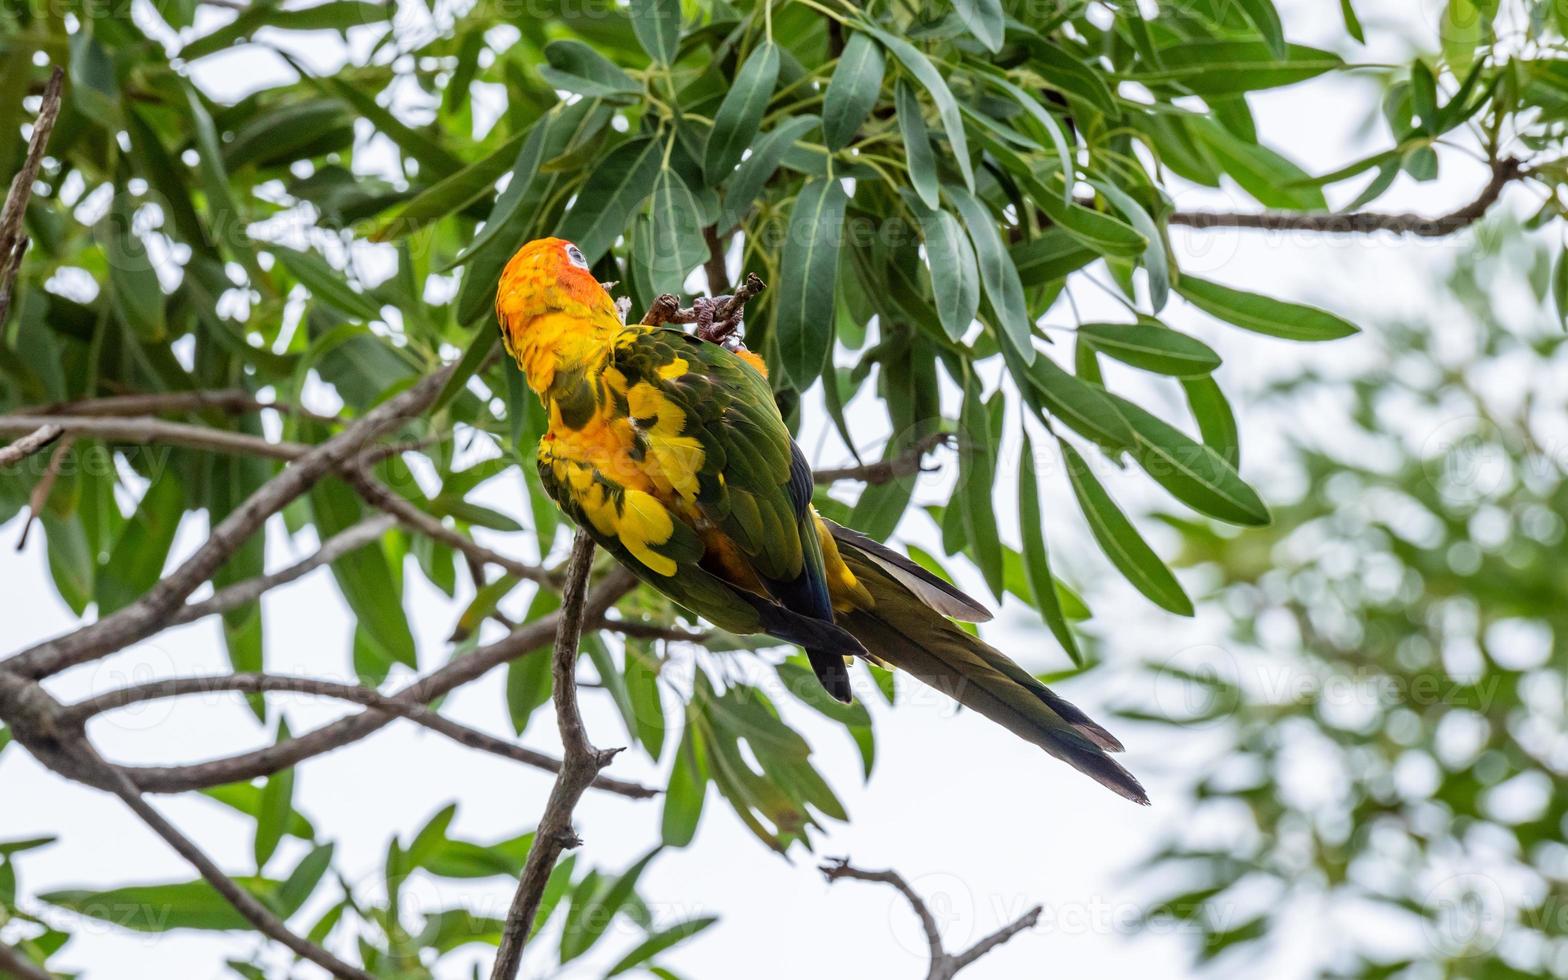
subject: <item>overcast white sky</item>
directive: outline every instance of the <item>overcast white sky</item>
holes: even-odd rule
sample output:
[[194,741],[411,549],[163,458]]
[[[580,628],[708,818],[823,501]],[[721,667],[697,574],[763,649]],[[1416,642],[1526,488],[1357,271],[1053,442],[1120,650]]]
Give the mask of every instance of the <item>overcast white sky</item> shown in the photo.
[[[740,962],[755,977],[923,975],[924,946],[908,910],[889,889],[854,882],[827,887],[813,867],[819,855],[851,855],[862,867],[897,867],[929,899],[957,948],[1041,902],[1044,922],[966,972],[975,980],[1041,975],[1060,977],[1184,976],[1189,953],[1180,936],[1132,936],[1128,926],[1148,892],[1125,874],[1165,828],[1186,819],[1165,791],[1172,772],[1203,757],[1203,733],[1184,740],[1121,723],[1129,767],[1144,777],[1156,804],[1148,810],[1129,805],[981,719],[921,697],[892,711],[874,698],[879,762],[867,786],[846,735],[802,710],[792,710],[852,816],[848,824],[831,824],[816,854],[780,858],[757,844],[713,793],[695,844],[657,859],[642,886],[663,921],[716,912],[722,923],[663,961],[689,977],[728,976]],[[547,775],[460,748],[413,726],[395,724],[367,740],[301,767],[296,803],[338,847],[342,865],[367,882],[377,880],[389,835],[409,836],[445,803],[460,801],[454,835],[487,841],[531,829],[550,784]],[[1212,232],[1176,233],[1183,269],[1264,292],[1322,303],[1362,322],[1427,303],[1427,270],[1441,264],[1457,244]],[[57,833],[60,842],[21,861],[24,892],[189,878],[189,868],[109,796],[54,778],[15,746],[0,756],[0,839]],[[1139,656],[1210,657],[1226,625],[1219,610],[1205,606],[1193,622],[1177,622],[1142,603],[1086,546],[1059,473],[1047,473],[1047,518],[1070,579],[1090,590],[1112,660],[1129,664]],[[98,721],[91,734],[113,759],[139,763],[191,761],[253,747],[270,739],[237,700],[213,697],[159,703]],[[195,933],[148,937],[50,912],[77,935],[55,964],[89,977],[217,977],[224,958],[259,946],[254,938]],[[1315,172],[1333,169],[1370,144],[1358,129],[1374,96],[1371,85],[1331,80],[1254,98],[1263,137]],[[265,599],[269,669],[349,680],[350,619],[328,575],[322,571]],[[1246,387],[1261,369],[1283,370],[1306,358],[1347,363],[1366,354],[1365,339],[1313,351],[1239,333],[1173,304],[1168,319],[1210,342],[1227,360],[1220,379],[1233,394],[1246,431],[1247,477],[1266,492],[1288,492],[1267,466],[1279,433],[1246,411]],[[71,700],[131,679],[226,670],[217,624],[209,619],[50,681],[54,694]],[[54,595],[38,533],[19,554],[9,547],[21,530],[20,519],[0,527],[0,598],[9,649],[70,629],[76,621]],[[577,813],[582,862],[624,868],[657,839],[659,805],[589,793]],[[251,824],[200,798],[169,798],[156,804],[236,874],[251,871]],[[1406,62],[1411,49],[1391,37],[1414,36],[1433,49],[1439,2],[1363,3],[1361,8],[1375,42],[1364,61]],[[1469,198],[1485,178],[1484,168],[1449,157],[1438,184],[1399,184],[1380,206],[1439,214]],[[1013,606],[984,634],[1035,670],[1060,669],[1066,661],[1030,611]],[[209,92],[229,97],[284,76],[272,55],[241,51],[205,59],[195,73]],[[406,601],[425,665],[437,664],[459,608],[410,573]],[[512,882],[451,883],[421,878],[407,892],[413,908],[464,905],[503,915]],[[494,732],[507,733],[500,671],[449,698],[444,712]],[[1337,3],[1299,0],[1281,4],[1293,40],[1331,43],[1342,33]],[[1094,716],[1148,693],[1130,689],[1132,673],[1106,670],[1064,692]],[[340,705],[301,697],[276,699],[296,732],[346,713]],[[600,744],[615,744],[620,722],[594,692],[585,692],[588,725]],[[340,56],[332,34],[279,40],[324,67]],[[486,488],[495,507],[526,515],[515,475]],[[635,941],[625,935],[564,975],[591,976]],[[279,567],[307,551],[270,526],[270,561]],[[1074,288],[1086,316],[1115,313],[1114,305],[1090,285]],[[630,752],[615,774],[661,784],[663,775]],[[1114,493],[1126,501],[1157,501],[1135,478],[1110,475]],[[1183,194],[1182,206],[1248,207],[1222,193]],[[553,727],[543,712],[527,736],[530,744],[553,749]],[[175,553],[186,555],[204,538],[202,523],[182,527]],[[836,439],[807,437],[825,464],[842,460]],[[900,531],[905,540],[929,540],[924,518],[910,518]],[[288,868],[301,852],[288,840],[273,865]],[[1304,946],[1332,939],[1319,927],[1291,940]],[[1290,977],[1288,949],[1267,975]],[[922,491],[940,499],[945,479],[938,474]],[[203,8],[204,25],[228,15]]]

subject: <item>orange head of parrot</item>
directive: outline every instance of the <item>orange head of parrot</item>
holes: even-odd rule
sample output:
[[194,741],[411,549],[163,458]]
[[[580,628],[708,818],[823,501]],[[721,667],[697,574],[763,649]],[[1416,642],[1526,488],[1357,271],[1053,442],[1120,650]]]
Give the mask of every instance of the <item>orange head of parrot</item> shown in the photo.
[[529,241],[515,254],[504,269],[497,289],[496,312],[505,349],[528,375],[531,387],[541,392],[548,388],[559,367],[584,362],[607,350],[609,342],[622,326],[614,302],[592,273],[581,251],[574,244],[555,237]]

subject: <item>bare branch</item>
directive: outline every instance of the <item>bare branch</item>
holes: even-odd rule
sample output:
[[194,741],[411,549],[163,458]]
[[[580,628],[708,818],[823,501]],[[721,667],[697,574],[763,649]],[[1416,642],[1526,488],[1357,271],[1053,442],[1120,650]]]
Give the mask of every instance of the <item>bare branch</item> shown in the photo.
[[31,677],[45,676],[104,655],[159,631],[181,604],[226,561],[243,542],[262,527],[266,520],[374,440],[429,404],[454,369],[450,365],[427,376],[415,386],[375,408],[324,443],[309,450],[265,484],[212,529],[206,542],[178,567],[132,605],[71,633],[36,645],[0,663],[0,669]]
[[1278,231],[1293,230],[1338,234],[1386,232],[1436,238],[1453,234],[1480,220],[1499,199],[1508,184],[1530,175],[1520,160],[1510,158],[1491,161],[1492,177],[1475,200],[1448,214],[1435,217],[1409,213],[1357,212],[1341,213],[1305,213],[1270,211],[1254,213],[1195,211],[1178,211],[1169,216],[1168,223],[1202,229],[1217,228],[1240,228]]
[[901,875],[892,870],[869,871],[853,867],[847,858],[836,858],[818,867],[829,884],[845,878],[891,885],[902,894],[917,916],[927,939],[930,963],[926,980],[951,980],[960,971],[1026,929],[1036,925],[1043,908],[1036,906],[1017,919],[979,941],[962,953],[953,955],[944,950],[937,922],[926,903]]
[[315,413],[287,402],[263,401],[243,389],[218,389],[127,394],[75,400],[19,409],[10,414],[25,415],[126,416],[214,410],[232,414],[242,414],[266,410],[309,418],[319,422],[334,424],[342,422],[340,418]]
[[23,221],[48,141],[60,112],[64,78],[63,68],[55,67],[45,89],[22,168],[13,178],[0,214],[0,326],[6,322],[14,292],[15,283],[28,242],[22,232]]
[[819,484],[831,484],[835,482],[854,480],[869,484],[883,484],[922,472],[922,463],[924,456],[941,446],[949,445],[953,437],[950,433],[934,432],[918,440],[900,455],[890,460],[884,460],[857,466],[819,470],[814,473],[814,481]]
[[246,433],[149,417],[130,417],[63,415],[11,415],[0,415],[0,432],[29,431],[42,426],[55,426],[74,435],[88,435],[116,442],[143,444],[164,443],[200,449],[287,461],[296,460],[308,453],[312,447],[292,442],[276,442]]
[[20,552],[25,548],[31,528],[41,514],[51,494],[64,461],[74,443],[74,436],[66,434],[56,445],[42,475],[31,491],[29,497],[29,513],[18,540],[16,550]]
[[[123,767],[144,792],[175,793],[264,776],[364,738],[392,721],[396,716],[373,708],[322,726],[288,740],[245,753],[187,765],[160,767]],[[479,677],[499,665],[535,650],[552,640],[560,618],[559,611],[528,624],[504,638],[457,659],[390,696],[406,703],[426,704]],[[590,592],[584,614],[594,620],[635,586],[635,578],[619,567],[605,576]]]
[[394,516],[409,528],[450,546],[479,561],[495,565],[520,578],[553,585],[558,579],[548,570],[518,561],[484,546],[445,525],[437,518],[420,509],[375,479],[361,462],[356,460],[343,467],[341,475],[367,503]]
[[[420,704],[402,701],[367,687],[306,677],[270,674],[242,673],[214,676],[173,678],[120,688],[66,707],[62,717],[63,723],[77,727],[98,714],[148,700],[217,692],[257,693],[270,692],[295,692],[329,697],[374,708],[415,722],[463,745],[557,774],[561,771],[562,761],[548,755],[460,724]],[[658,790],[620,780],[604,779],[596,787],[634,799],[646,799],[658,795]]]
[[316,552],[295,564],[277,571],[239,582],[217,591],[207,599],[187,604],[171,617],[169,625],[182,625],[210,615],[227,611],[255,600],[268,591],[296,580],[313,570],[377,540],[397,523],[393,516],[383,514],[365,520],[348,528],[324,542]]
[[64,429],[56,425],[46,424],[35,429],[28,434],[0,448],[0,466],[11,465],[47,447],[64,434]]
[[492,969],[491,980],[514,980],[547,882],[562,851],[581,844],[572,829],[572,814],[585,789],[620,750],[597,750],[588,739],[577,704],[575,671],[585,610],[584,595],[595,547],[587,532],[578,531],[567,570],[559,623],[552,653],[553,697],[564,754],[563,765],[536,829],[534,841],[518,883]]
[[616,618],[600,617],[591,624],[593,628],[606,630],[635,638],[660,640],[698,644],[703,644],[712,639],[712,633],[707,631],[697,631],[651,622],[643,622]]

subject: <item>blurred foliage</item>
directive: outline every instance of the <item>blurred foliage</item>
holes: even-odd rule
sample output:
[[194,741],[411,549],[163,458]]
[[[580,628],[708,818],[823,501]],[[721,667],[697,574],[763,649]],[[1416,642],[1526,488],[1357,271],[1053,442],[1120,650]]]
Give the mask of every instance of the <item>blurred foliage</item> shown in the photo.
[[1568,340],[1547,305],[1552,254],[1513,225],[1499,222],[1457,261],[1429,314],[1378,327],[1381,355],[1348,379],[1305,373],[1273,387],[1256,409],[1268,417],[1298,417],[1310,403],[1317,423],[1291,442],[1289,466],[1298,471],[1301,499],[1279,508],[1276,528],[1237,538],[1183,522],[1182,562],[1219,576],[1215,602],[1235,625],[1222,653],[1148,666],[1157,702],[1125,713],[1201,732],[1213,760],[1187,775],[1195,814],[1149,863],[1150,878],[1169,890],[1149,912],[1152,921],[1183,920],[1193,929],[1199,959],[1258,965],[1291,936],[1334,934],[1312,962],[1290,964],[1322,976],[1503,978],[1561,976],[1568,968],[1568,755],[1568,582],[1561,557],[1568,518],[1568,409],[1559,380],[1568,361]]
[[[68,69],[67,100],[26,218],[28,248],[9,322],[0,325],[0,413],[114,395],[233,390],[327,415],[177,411],[178,420],[312,444],[444,362],[462,367],[432,412],[399,433],[415,447],[377,463],[376,477],[458,532],[505,535],[511,552],[542,560],[556,552],[561,522],[538,488],[531,457],[544,420],[513,369],[497,360],[490,305],[499,268],[524,239],[551,233],[572,237],[639,310],[659,291],[727,290],[736,273],[757,272],[772,286],[751,311],[748,340],[774,364],[780,405],[796,423],[803,394],[818,391],[850,453],[887,432],[886,459],[940,428],[960,435],[963,490],[936,518],[947,554],[976,562],[992,591],[1029,602],[1076,660],[1072,623],[1091,613],[1051,569],[1041,508],[1024,504],[1018,548],[1000,540],[991,484],[1005,419],[1027,416],[1036,438],[1060,445],[1086,522],[1113,565],[1161,608],[1189,614],[1192,600],[1093,474],[1106,458],[1135,465],[1196,513],[1243,526],[1266,523],[1269,512],[1239,474],[1235,418],[1212,375],[1218,356],[1157,318],[1173,295],[1236,327],[1299,341],[1331,341],[1355,329],[1338,315],[1182,274],[1167,244],[1175,190],[1198,183],[1280,210],[1325,211],[1324,187],[1361,179],[1357,208],[1375,201],[1400,175],[1430,181],[1452,152],[1527,152],[1530,178],[1550,188],[1564,176],[1556,145],[1568,112],[1562,4],[1457,0],[1441,5],[1442,47],[1404,66],[1356,66],[1362,0],[1344,0],[1340,52],[1289,44],[1271,0],[1185,2],[962,0],[946,5],[588,0],[584,3],[295,0],[211,5],[189,0],[38,0],[0,8],[0,173],[15,171],[50,66]],[[720,658],[673,657],[664,642],[602,639],[584,645],[593,675],[624,717],[627,741],[669,767],[661,838],[674,847],[693,840],[711,785],[758,839],[783,852],[844,808],[783,716],[777,686],[738,684]],[[40,484],[49,569],[62,600],[84,617],[128,604],[160,578],[180,520],[197,513],[216,523],[280,468],[278,461],[79,438],[0,474],[0,521],[19,513]],[[531,619],[558,600],[513,578],[485,579],[444,544],[396,530],[331,566],[358,626],[344,645],[361,680],[376,686],[472,648],[486,619],[515,603]],[[1316,176],[1259,141],[1249,94],[1355,70],[1387,90],[1377,154]],[[346,891],[340,917],[363,925],[365,964],[390,977],[443,950],[446,924],[403,923],[393,889],[379,909]],[[416,573],[466,606],[448,649],[420,649],[402,606],[406,577]],[[1103,387],[1101,355],[1182,386],[1193,418],[1165,421]],[[346,484],[327,480],[284,514],[305,543],[352,526],[368,511]],[[289,67],[287,81],[255,83],[231,103],[195,84],[193,71],[242,47]],[[911,505],[912,480],[867,487],[852,506],[821,494],[823,512],[886,539]],[[1125,301],[1125,321],[1047,332],[1039,323],[1074,283],[1092,279]],[[876,753],[865,709],[828,704],[793,658],[776,667],[786,694],[844,723],[869,775]],[[230,790],[258,818],[257,858],[266,866],[293,818],[282,777]],[[546,658],[532,655],[508,666],[507,708],[519,734],[550,695]],[[268,646],[258,603],[225,614],[225,644],[236,670],[264,669]],[[282,910],[321,872],[308,864],[247,883]],[[217,587],[259,575],[270,563],[259,535],[218,571]],[[350,62],[315,73],[296,49],[339,31]],[[659,598],[638,592],[619,611],[663,626],[685,618]],[[499,510],[483,489],[518,466],[531,498]],[[208,926],[227,920],[201,889],[177,884]],[[864,389],[878,410],[852,424],[843,407]],[[47,931],[23,943],[40,962],[62,941]],[[939,392],[949,382],[963,409],[944,420]],[[423,865],[394,848],[388,874]],[[1020,489],[1031,504],[1039,493],[1026,467]],[[710,652],[753,647],[716,636]],[[1562,213],[1554,193],[1537,220]]]

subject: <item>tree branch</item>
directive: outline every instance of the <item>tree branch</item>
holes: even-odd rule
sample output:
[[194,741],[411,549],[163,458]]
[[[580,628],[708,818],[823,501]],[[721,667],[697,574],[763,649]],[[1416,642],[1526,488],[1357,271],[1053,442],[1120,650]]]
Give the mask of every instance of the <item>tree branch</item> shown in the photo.
[[378,406],[321,445],[312,448],[261,487],[210,531],[207,541],[181,565],[130,606],[64,636],[48,640],[0,662],[0,669],[36,679],[99,657],[160,631],[170,615],[272,516],[322,478],[407,417],[423,410],[434,398],[455,367],[449,365],[424,378],[412,388]]
[[922,463],[924,456],[939,447],[948,445],[953,438],[950,433],[936,432],[921,438],[896,458],[856,466],[818,470],[814,474],[814,481],[819,484],[831,484],[839,481],[856,480],[869,484],[883,484],[922,472]]
[[80,399],[19,409],[10,414],[24,415],[126,416],[214,410],[232,414],[242,414],[265,410],[305,417],[327,424],[341,424],[342,418],[318,414],[291,403],[259,400],[249,392],[241,389],[218,389],[167,392],[137,393]]
[[1461,230],[1480,220],[1499,199],[1508,184],[1530,175],[1522,162],[1512,157],[1491,161],[1492,177],[1474,201],[1448,214],[1435,217],[1409,213],[1356,212],[1344,213],[1303,213],[1272,211],[1249,213],[1199,211],[1177,211],[1169,216],[1168,223],[1202,229],[1219,228],[1239,228],[1277,231],[1298,230],[1330,234],[1371,233],[1381,231],[1425,237],[1443,237]]
[[212,451],[287,461],[297,460],[311,451],[312,447],[298,443],[271,440],[241,432],[165,420],[147,416],[123,417],[108,416],[0,414],[0,432],[29,431],[42,426],[53,426],[75,435],[88,435],[116,442],[140,444],[162,443]]
[[845,878],[891,885],[902,894],[917,916],[927,939],[930,963],[926,980],[950,980],[960,971],[1026,929],[1036,925],[1043,908],[1036,906],[1019,918],[979,941],[962,953],[954,955],[945,951],[936,919],[924,901],[902,876],[893,870],[869,871],[853,867],[847,858],[836,858],[818,867],[829,884]]
[[55,67],[47,83],[22,168],[11,182],[0,217],[0,327],[6,322],[27,243],[22,231],[23,222],[47,143],[59,115],[64,78],[63,68]]
[[[359,714],[327,724],[293,738],[249,752],[193,764],[162,767],[123,767],[144,792],[175,793],[264,776],[359,740],[380,729],[397,717],[372,707]],[[424,705],[479,677],[499,665],[539,648],[554,636],[561,615],[558,611],[520,628],[504,638],[457,659],[391,695],[394,700]],[[635,586],[635,579],[623,569],[617,568],[605,576],[589,594],[584,616],[594,620]],[[605,777],[599,777],[593,784],[600,787]]]
[[572,814],[585,789],[620,750],[597,750],[588,739],[577,704],[575,677],[581,631],[585,616],[584,592],[596,545],[586,531],[578,531],[567,570],[560,617],[552,653],[553,699],[564,752],[563,764],[540,820],[510,908],[491,974],[491,980],[514,980],[549,877],[562,851],[582,843],[572,829]]
[[0,448],[0,466],[12,465],[45,448],[61,437],[65,430],[57,425],[45,424],[35,429],[28,434]]
[[[184,677],[161,680],[120,688],[67,706],[62,716],[63,723],[77,727],[101,713],[149,700],[217,692],[255,693],[274,692],[295,692],[330,697],[370,707],[410,720],[460,744],[557,774],[563,769],[561,760],[453,721],[423,705],[399,700],[365,686],[290,675],[242,673],[201,677]],[[659,791],[633,783],[605,778],[596,787],[633,799],[646,799],[657,795]]]

